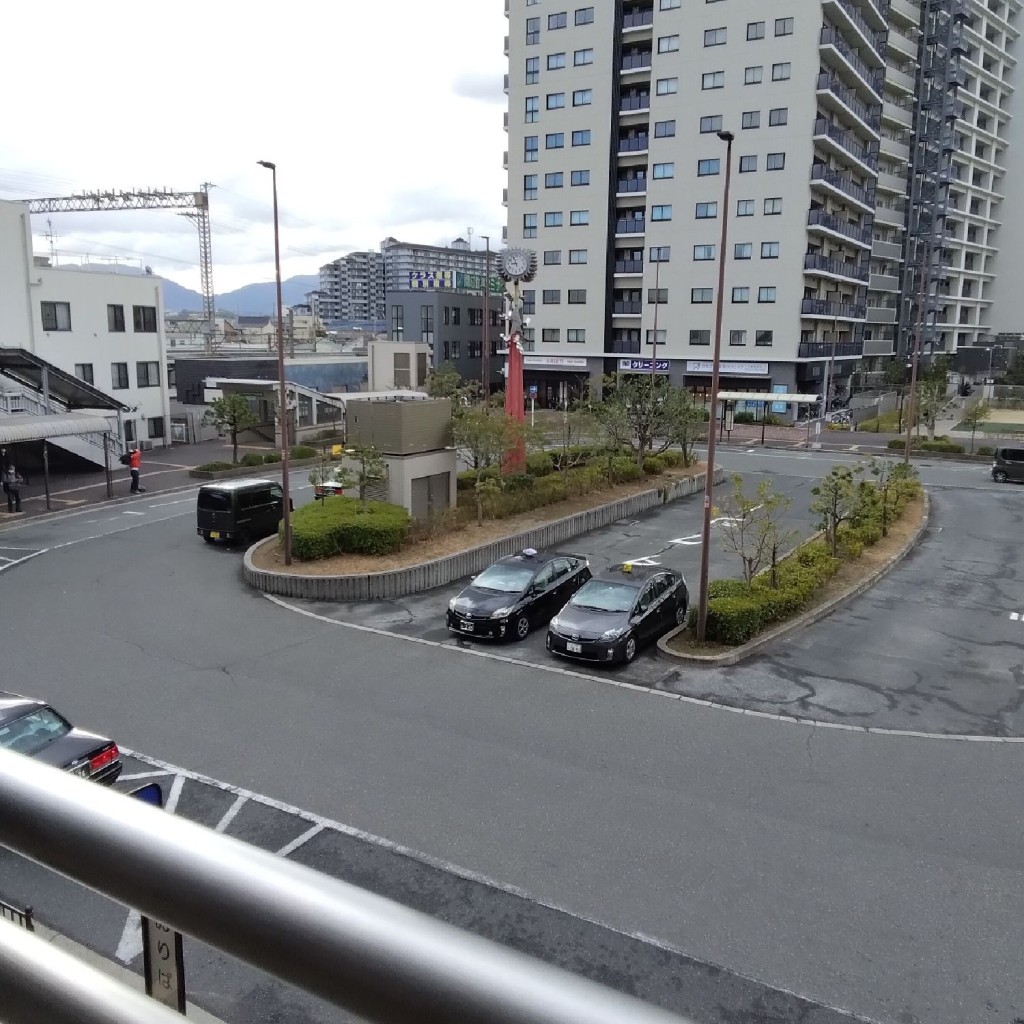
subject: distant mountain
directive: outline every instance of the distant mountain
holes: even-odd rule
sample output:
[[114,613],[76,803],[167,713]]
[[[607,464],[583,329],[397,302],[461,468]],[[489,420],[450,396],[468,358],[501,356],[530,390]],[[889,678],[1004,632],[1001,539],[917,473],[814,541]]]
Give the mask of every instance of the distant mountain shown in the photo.
[[[276,310],[276,284],[272,281],[249,284],[230,292],[215,295],[217,311],[241,315],[272,315]],[[167,279],[163,279],[165,310],[173,312],[202,312],[202,296],[197,292],[183,287]],[[318,275],[300,275],[282,281],[282,299],[286,307],[306,302],[307,293],[320,287]]]

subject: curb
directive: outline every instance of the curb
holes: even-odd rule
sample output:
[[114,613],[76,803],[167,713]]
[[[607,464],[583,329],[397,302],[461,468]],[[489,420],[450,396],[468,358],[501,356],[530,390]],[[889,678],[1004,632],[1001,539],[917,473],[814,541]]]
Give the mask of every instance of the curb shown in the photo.
[[923,490],[924,506],[921,524],[906,545],[870,576],[856,584],[848,590],[834,597],[826,603],[780,625],[749,642],[723,654],[717,655],[683,654],[668,648],[667,642],[686,629],[686,625],[673,629],[657,641],[657,655],[665,660],[709,667],[725,667],[735,665],[756,653],[762,648],[775,641],[825,618],[842,605],[866,592],[901,562],[916,546],[929,525],[931,504],[928,492]]

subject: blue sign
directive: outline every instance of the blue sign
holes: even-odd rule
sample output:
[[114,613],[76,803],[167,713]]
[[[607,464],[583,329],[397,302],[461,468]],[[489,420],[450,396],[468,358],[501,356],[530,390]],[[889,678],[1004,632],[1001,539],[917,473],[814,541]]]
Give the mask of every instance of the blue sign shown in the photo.
[[[771,403],[771,412],[776,413],[786,413],[788,409],[788,403],[775,401]],[[788,390],[788,385],[773,385],[772,390],[774,394],[786,394]]]
[[[619,366],[619,370],[634,371],[645,371],[650,372],[652,369],[652,359],[620,359]],[[656,372],[668,372],[670,368],[670,360],[657,360],[653,367]]]
[[529,387],[529,396],[534,399],[538,394],[538,385],[532,383]]

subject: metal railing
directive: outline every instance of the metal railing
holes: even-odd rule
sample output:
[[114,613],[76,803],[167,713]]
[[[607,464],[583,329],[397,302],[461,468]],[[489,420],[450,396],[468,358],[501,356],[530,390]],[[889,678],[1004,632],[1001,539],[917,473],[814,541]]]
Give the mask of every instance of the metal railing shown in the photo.
[[[0,844],[138,911],[362,1017],[390,1024],[437,1024],[456,1020],[463,1024],[623,1024],[683,1024],[682,1018],[282,858],[18,754],[0,748]],[[81,964],[65,975],[67,957],[0,922],[0,984],[3,1018],[11,1024],[69,1024],[168,1021],[167,1010],[108,979],[89,987],[90,970]]]
[[[0,414],[15,416],[23,415],[38,416],[60,414],[69,412],[66,406],[51,397],[49,409],[41,397],[30,389],[25,387],[6,388],[0,395]],[[102,453],[105,449],[102,437],[91,434],[67,435],[97,448]]]

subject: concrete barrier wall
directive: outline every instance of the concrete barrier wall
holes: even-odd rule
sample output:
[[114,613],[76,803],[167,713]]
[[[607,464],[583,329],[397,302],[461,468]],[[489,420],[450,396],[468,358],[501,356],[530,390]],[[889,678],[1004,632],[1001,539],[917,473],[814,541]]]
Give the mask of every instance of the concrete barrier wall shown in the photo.
[[[478,573],[497,559],[531,547],[541,550],[562,544],[580,535],[623,519],[633,517],[679,498],[704,491],[705,473],[666,484],[638,494],[434,561],[398,570],[370,574],[327,576],[300,575],[256,568],[251,557],[260,544],[254,545],[245,554],[243,568],[244,580],[255,589],[280,596],[300,599],[345,602],[394,599],[442,586],[461,578]],[[716,484],[724,481],[724,471],[718,468],[714,477]]]

